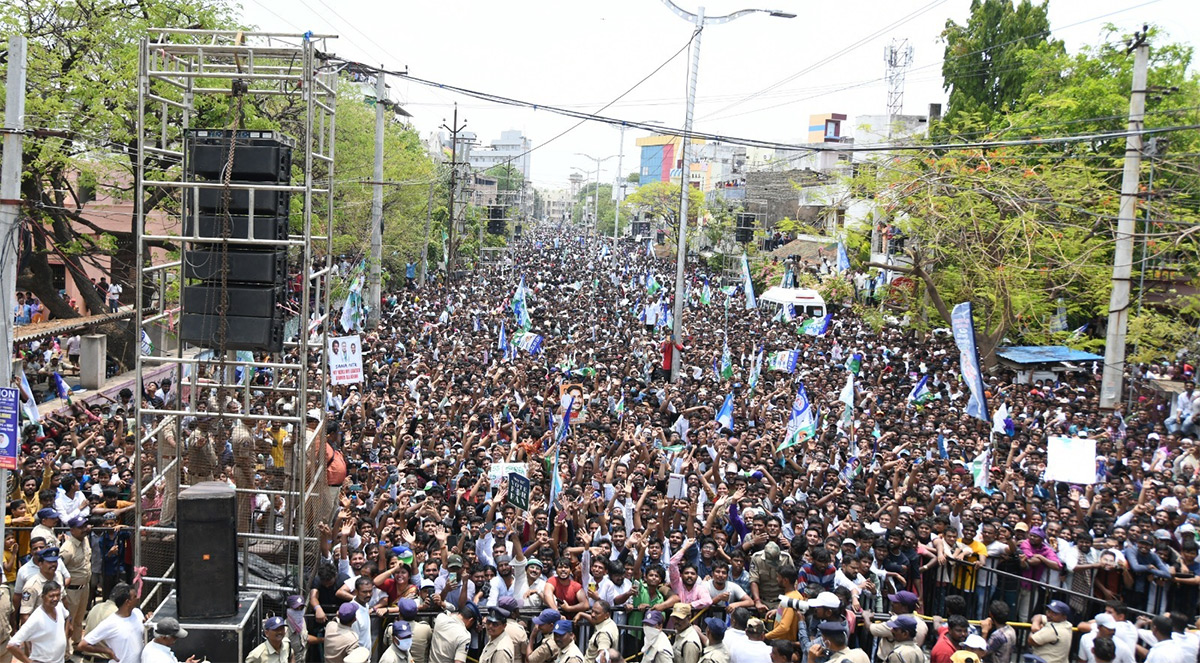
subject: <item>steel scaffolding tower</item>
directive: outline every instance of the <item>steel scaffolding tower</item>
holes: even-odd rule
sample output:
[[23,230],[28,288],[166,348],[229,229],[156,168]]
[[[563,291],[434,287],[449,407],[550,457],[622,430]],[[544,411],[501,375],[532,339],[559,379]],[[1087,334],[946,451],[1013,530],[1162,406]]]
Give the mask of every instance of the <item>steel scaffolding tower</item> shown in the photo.
[[[320,556],[317,525],[332,516],[335,495],[326,485],[324,443],[327,370],[322,351],[327,342],[332,264],[332,196],[337,69],[324,61],[329,35],[154,28],[141,41],[139,51],[136,190],[137,259],[141,274],[136,287],[137,328],[143,335],[135,367],[139,386],[168,375],[176,386],[174,400],[146,408],[138,397],[134,414],[140,453],[135,454],[137,532],[134,541],[134,565],[145,580],[156,584],[146,598],[161,601],[182,570],[175,565],[176,501],[181,486],[195,482],[200,472],[189,460],[187,425],[217,430],[214,440],[223,444],[237,425],[253,427],[269,421],[292,427],[283,468],[259,468],[255,451],[248,467],[235,448],[233,466],[238,504],[238,563],[241,589],[260,591],[276,597],[303,589]],[[180,313],[180,292],[189,279],[184,269],[191,248],[227,251],[231,247],[284,250],[287,254],[287,303],[277,308],[285,321],[283,352],[235,353],[226,349],[224,332],[205,350],[177,342],[169,352],[146,341],[157,337],[168,347]],[[243,139],[259,138],[264,117],[273,118],[276,132],[294,139],[289,184],[195,181],[187,176],[184,132],[190,129],[233,130],[229,162]],[[230,237],[229,199],[233,194],[247,196],[253,211],[255,196],[286,194],[290,199],[287,238]],[[185,215],[198,214],[198,206],[184,202],[198,199],[203,188],[224,191],[226,227],[222,237],[202,236],[198,217],[185,225]],[[240,513],[255,514],[254,501],[260,494],[272,501],[265,524],[253,516],[245,522]],[[145,213],[145,202],[152,195],[171,201],[168,212]],[[254,581],[266,574],[275,581]]]

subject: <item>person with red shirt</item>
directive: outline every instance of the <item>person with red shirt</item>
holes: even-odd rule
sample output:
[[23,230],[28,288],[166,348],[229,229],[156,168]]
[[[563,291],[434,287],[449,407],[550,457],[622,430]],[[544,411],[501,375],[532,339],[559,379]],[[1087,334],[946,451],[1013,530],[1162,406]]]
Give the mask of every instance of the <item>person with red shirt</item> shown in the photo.
[[959,615],[951,615],[948,620],[946,628],[940,632],[941,636],[932,649],[930,657],[930,663],[951,663],[951,658],[969,635],[969,623],[965,616]]
[[560,558],[556,564],[556,575],[547,581],[543,590],[543,602],[546,607],[556,609],[565,615],[577,613],[591,609],[582,585],[572,577],[571,561],[567,558]]
[[662,359],[661,364],[655,376],[658,379],[670,380],[673,357],[673,352],[678,352],[682,355],[684,348],[682,344],[673,342],[670,336],[670,331],[660,345],[660,350],[662,354]]

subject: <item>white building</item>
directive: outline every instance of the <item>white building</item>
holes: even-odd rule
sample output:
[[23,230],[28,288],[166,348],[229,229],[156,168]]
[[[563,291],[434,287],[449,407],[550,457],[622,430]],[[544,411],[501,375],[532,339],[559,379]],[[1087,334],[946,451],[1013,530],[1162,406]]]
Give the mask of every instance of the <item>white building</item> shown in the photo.
[[469,154],[469,163],[473,169],[484,171],[495,166],[511,161],[511,165],[518,169],[527,182],[530,177],[530,156],[529,152],[532,148],[532,141],[524,136],[520,130],[508,130],[502,132],[500,138],[493,140],[488,147],[473,147]]

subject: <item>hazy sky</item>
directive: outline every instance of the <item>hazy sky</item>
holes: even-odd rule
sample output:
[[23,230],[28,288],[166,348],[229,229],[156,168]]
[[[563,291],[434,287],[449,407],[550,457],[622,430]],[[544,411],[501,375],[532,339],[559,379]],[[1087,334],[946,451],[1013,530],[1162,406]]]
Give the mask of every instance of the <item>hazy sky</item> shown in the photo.
[[[335,53],[346,58],[407,71],[420,78],[543,104],[596,112],[666,62],[663,68],[601,114],[630,121],[658,121],[675,128],[683,125],[688,52],[684,49],[693,28],[657,0],[608,0],[599,3],[574,0],[451,0],[385,3],[356,0],[243,0],[246,20],[264,30],[333,33]],[[772,0],[711,0],[705,10],[710,17],[746,8],[780,9],[798,14],[791,20],[756,14],[704,29],[697,91],[696,130],[771,141],[805,142],[809,114],[839,112],[850,116],[883,114],[886,104],[884,48],[894,38],[907,38],[915,50],[905,86],[905,113],[924,113],[931,102],[946,102],[940,76],[943,47],[938,37],[947,20],[966,21],[971,0],[844,0],[837,2]],[[505,129],[520,129],[533,140],[532,167],[534,185],[564,188],[572,167],[594,168],[579,152],[600,158],[618,154],[620,130],[590,121],[545,145],[578,121],[551,113],[496,105],[393,78],[391,96],[404,104],[423,136],[450,120],[453,102],[484,145]],[[1125,35],[1147,22],[1165,27],[1175,41],[1192,41],[1200,32],[1200,2],[1192,0],[1050,0],[1050,16],[1053,33],[1073,51],[1104,39],[1104,24],[1113,23]],[[631,129],[625,133],[624,173],[638,169],[635,139],[646,133]],[[616,175],[616,158],[605,161],[601,181],[611,181]],[[699,4],[680,4],[693,13]]]

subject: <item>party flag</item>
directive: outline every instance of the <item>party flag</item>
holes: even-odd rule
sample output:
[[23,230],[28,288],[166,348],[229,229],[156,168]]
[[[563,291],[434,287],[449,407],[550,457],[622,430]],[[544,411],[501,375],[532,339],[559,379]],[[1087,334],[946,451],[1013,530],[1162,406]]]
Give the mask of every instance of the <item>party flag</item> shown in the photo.
[[716,416],[715,420],[725,428],[730,430],[734,430],[733,407],[733,399],[732,394],[728,394],[725,398],[723,403],[719,411]]
[[918,382],[909,393],[908,398],[908,402],[914,404],[921,404],[933,398],[932,392],[928,389],[927,384],[929,376],[925,374]]
[[741,260],[743,276],[743,284],[746,300],[746,310],[757,308],[756,300],[747,257],[744,253]]

